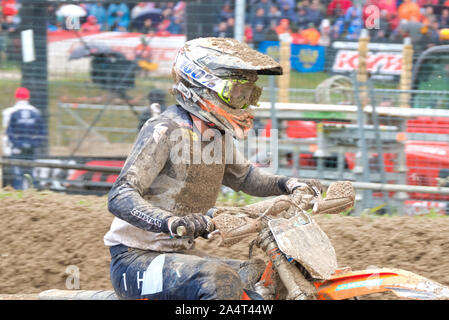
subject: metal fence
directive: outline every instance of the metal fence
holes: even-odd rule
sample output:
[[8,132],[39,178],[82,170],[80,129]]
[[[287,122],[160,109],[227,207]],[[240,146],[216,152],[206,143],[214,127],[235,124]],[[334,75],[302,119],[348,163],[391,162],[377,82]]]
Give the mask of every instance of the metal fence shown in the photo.
[[[360,29],[354,29],[342,13],[335,12],[330,1],[180,1],[176,2],[94,1],[67,1],[21,0],[12,11],[3,10],[0,37],[0,108],[4,111],[15,104],[14,92],[18,86],[28,87],[31,95],[30,103],[39,109],[45,121],[45,141],[29,159],[57,163],[120,166],[128,153],[141,125],[151,114],[148,107],[151,102],[158,102],[164,107],[175,102],[169,91],[171,87],[171,65],[178,50],[186,40],[202,36],[235,37],[279,60],[287,72],[279,79],[262,76],[259,81],[264,88],[260,108],[255,109],[257,129],[277,127],[279,135],[277,158],[277,173],[310,178],[318,178],[326,181],[348,179],[358,183],[360,208],[378,212],[417,213],[422,209],[444,213],[448,211],[448,196],[442,188],[448,187],[449,119],[449,50],[444,34],[435,26],[409,43],[404,36],[409,25],[403,24],[393,29],[384,28],[385,17],[379,13],[370,26],[365,18]],[[34,179],[38,187],[65,190],[74,185],[76,190],[107,190],[115,176],[110,174],[96,174],[88,170],[38,167],[24,172]],[[369,30],[370,39],[366,43],[365,79],[360,78],[361,32],[364,28]],[[3,184],[10,184],[15,174],[11,165],[4,165]],[[3,145],[3,159],[12,160],[10,150]],[[3,139],[6,139],[7,116],[3,113]],[[434,6],[433,11],[438,17],[443,14],[444,7]]]

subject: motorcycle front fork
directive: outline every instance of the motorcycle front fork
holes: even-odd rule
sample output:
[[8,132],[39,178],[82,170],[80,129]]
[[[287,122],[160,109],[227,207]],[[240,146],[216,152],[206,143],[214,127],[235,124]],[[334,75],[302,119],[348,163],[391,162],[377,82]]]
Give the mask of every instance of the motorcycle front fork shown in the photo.
[[289,262],[284,254],[280,251],[272,234],[268,227],[266,227],[260,232],[256,242],[256,245],[262,249],[267,254],[271,261],[281,280],[288,292],[287,299],[290,300],[312,300],[316,299],[316,291],[312,284],[308,281],[302,273],[297,267],[295,261]]

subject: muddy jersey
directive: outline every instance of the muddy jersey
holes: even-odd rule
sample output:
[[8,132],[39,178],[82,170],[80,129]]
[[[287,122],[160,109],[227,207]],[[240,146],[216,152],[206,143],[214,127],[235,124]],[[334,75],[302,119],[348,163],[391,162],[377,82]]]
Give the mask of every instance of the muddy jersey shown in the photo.
[[167,252],[176,252],[192,249],[195,241],[185,238],[172,238],[168,232],[167,220],[174,215],[182,216],[194,213],[205,214],[207,210],[214,206],[222,185],[228,186],[234,190],[261,197],[286,194],[285,183],[287,178],[266,173],[250,164],[236,148],[233,141],[215,130],[213,136],[205,139],[195,127],[189,114],[177,104],[170,107],[158,117],[148,120],[141,130],[119,176],[109,192],[108,209],[115,217],[109,231],[104,237],[104,243],[108,246],[120,244],[135,248]]

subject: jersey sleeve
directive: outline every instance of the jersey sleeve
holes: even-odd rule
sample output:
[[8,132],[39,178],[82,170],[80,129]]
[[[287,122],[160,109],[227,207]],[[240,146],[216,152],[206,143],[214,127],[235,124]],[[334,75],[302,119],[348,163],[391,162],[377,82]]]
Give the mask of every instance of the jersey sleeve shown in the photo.
[[108,210],[117,217],[137,227],[148,231],[157,232],[168,232],[167,220],[173,215],[167,211],[154,206],[143,198],[143,194],[148,189],[165,165],[169,157],[170,151],[170,142],[169,135],[173,126],[167,121],[157,121],[148,123],[142,128],[119,176],[111,188],[108,198]]

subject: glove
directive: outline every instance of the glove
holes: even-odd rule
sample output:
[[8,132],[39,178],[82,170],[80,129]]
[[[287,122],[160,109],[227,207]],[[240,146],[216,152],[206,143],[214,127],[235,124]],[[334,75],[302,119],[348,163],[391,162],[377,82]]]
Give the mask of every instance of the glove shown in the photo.
[[199,236],[207,237],[207,234],[211,232],[215,229],[211,218],[207,216],[200,214],[191,214],[186,216],[180,217],[171,217],[168,222],[168,228],[170,233],[172,237],[180,237],[177,233],[178,227],[183,226],[186,231],[184,235],[190,238],[196,238]]
[[304,179],[290,178],[286,183],[286,188],[288,192],[288,193],[292,194],[297,188],[305,188],[309,190],[314,196],[318,196],[321,195],[323,188],[319,180],[313,179]]

